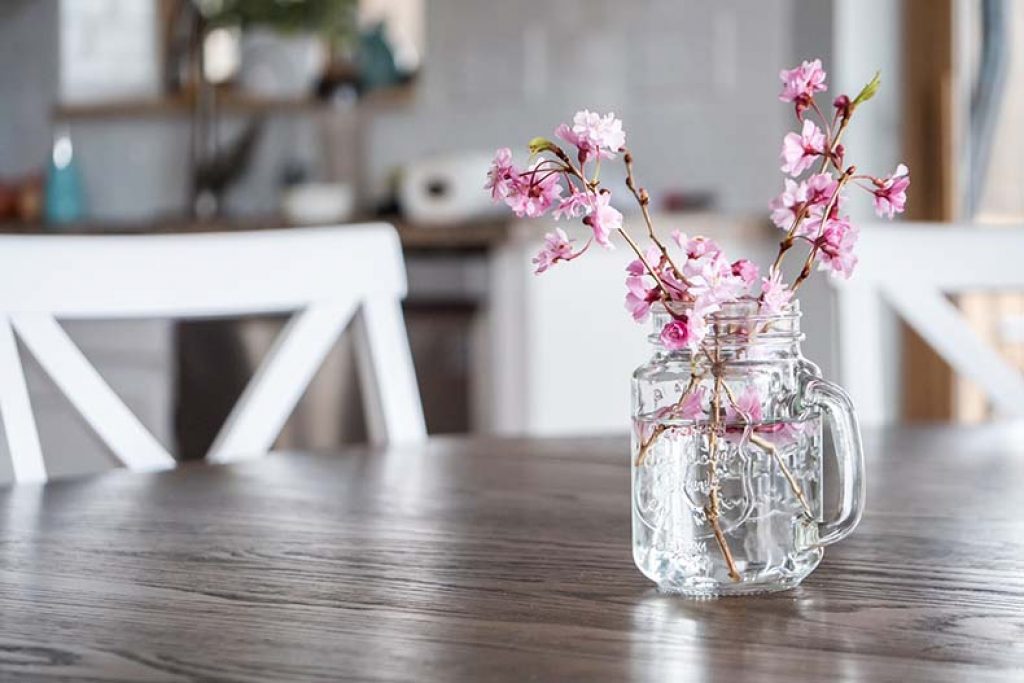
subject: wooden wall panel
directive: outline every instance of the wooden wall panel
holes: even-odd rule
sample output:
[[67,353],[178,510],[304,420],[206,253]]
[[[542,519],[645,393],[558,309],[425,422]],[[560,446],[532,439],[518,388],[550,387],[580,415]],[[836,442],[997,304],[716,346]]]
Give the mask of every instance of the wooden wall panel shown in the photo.
[[[956,218],[956,122],[955,117],[953,0],[904,0],[904,156],[913,172],[912,200],[908,204],[906,219],[948,221]],[[955,417],[956,378],[947,364],[909,327],[904,326],[903,359],[903,418],[909,421],[949,421]]]

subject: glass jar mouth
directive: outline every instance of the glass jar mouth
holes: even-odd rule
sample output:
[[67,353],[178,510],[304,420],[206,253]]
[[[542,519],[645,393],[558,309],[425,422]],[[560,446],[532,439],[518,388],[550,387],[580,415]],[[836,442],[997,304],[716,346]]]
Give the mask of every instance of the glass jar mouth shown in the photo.
[[[746,298],[723,304],[720,309],[706,316],[706,342],[721,348],[790,344],[801,342],[805,337],[800,331],[801,310],[796,300],[778,313],[762,312],[759,302],[753,298]],[[652,307],[653,330],[648,339],[657,346],[661,346],[660,334],[664,326],[676,318],[689,315],[692,310],[692,304],[685,302],[656,303]]]
[[[739,300],[723,303],[718,310],[705,316],[708,324],[744,323],[778,321],[796,321],[803,316],[798,301],[793,301],[778,313],[768,313],[761,310],[760,302],[755,298],[744,298]],[[651,310],[656,315],[688,315],[692,308],[692,303],[673,300],[672,302],[660,302],[653,304]]]

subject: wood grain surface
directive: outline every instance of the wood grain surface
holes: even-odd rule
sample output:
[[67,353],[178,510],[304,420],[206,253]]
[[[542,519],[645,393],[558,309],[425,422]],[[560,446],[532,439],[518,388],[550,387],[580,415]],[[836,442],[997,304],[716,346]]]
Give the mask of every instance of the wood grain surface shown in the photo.
[[633,567],[630,555],[628,466],[625,440],[436,440],[418,449],[324,455],[283,453],[237,466],[186,465],[173,472],[150,475],[119,472],[83,480],[0,490],[0,680],[449,681],[1022,681],[1024,671],[1024,426],[979,429],[917,428],[869,435],[869,504],[862,526],[850,539],[828,550],[822,566],[796,591],[760,597],[694,601],[659,594]]

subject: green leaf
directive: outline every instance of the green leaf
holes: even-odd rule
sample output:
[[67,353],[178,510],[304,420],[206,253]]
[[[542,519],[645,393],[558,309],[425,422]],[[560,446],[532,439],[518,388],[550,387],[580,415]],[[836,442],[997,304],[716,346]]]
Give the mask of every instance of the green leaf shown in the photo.
[[851,104],[851,109],[871,99],[877,92],[881,84],[880,73],[877,70],[874,76],[869,83],[867,83],[856,97]]
[[537,154],[543,151],[549,150],[553,151],[557,148],[555,144],[549,140],[543,137],[534,137],[528,144],[528,148],[531,154]]

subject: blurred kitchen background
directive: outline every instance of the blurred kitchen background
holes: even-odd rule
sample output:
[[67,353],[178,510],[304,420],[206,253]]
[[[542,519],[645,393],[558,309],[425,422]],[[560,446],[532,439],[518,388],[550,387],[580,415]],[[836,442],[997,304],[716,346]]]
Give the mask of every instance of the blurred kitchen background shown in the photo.
[[[516,0],[4,0],[0,5],[0,230],[7,232],[140,233],[252,229],[384,219],[400,229],[411,285],[405,311],[428,424],[431,433],[490,432],[540,434],[625,433],[628,423],[628,376],[647,354],[645,335],[621,308],[623,251],[595,255],[535,280],[528,265],[546,226],[519,222],[491,204],[481,186],[492,150],[507,144],[525,155],[525,142],[586,107],[622,117],[641,181],[652,192],[661,229],[709,234],[736,252],[767,262],[778,238],[767,220],[767,202],[782,189],[777,159],[782,136],[793,126],[792,109],[778,102],[778,70],[817,56],[824,60],[833,90],[855,91],[881,69],[883,93],[860,111],[846,142],[860,166],[884,174],[906,160],[914,171],[910,205],[914,219],[1019,222],[1024,205],[1021,171],[1024,56],[1009,49],[1024,28],[1024,2],[937,0]],[[78,323],[67,328],[89,358],[156,436],[187,458],[202,454],[279,328],[280,319],[178,324],[166,321]],[[988,404],[893,320],[888,326],[893,419],[984,420]],[[349,344],[343,340],[300,405],[278,445],[327,449],[364,438]],[[56,476],[91,469],[105,460],[104,450],[35,366],[30,383],[45,453],[76,452],[67,463],[52,465]],[[803,294],[808,355],[833,376],[835,359],[830,289],[820,280]],[[1005,313],[1024,313],[1018,296],[964,298],[977,324],[992,334]],[[1024,347],[1011,339],[1001,349],[1024,363]],[[609,187],[620,179],[608,168]]]

